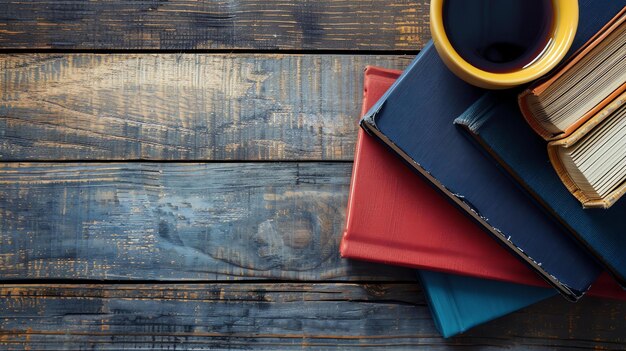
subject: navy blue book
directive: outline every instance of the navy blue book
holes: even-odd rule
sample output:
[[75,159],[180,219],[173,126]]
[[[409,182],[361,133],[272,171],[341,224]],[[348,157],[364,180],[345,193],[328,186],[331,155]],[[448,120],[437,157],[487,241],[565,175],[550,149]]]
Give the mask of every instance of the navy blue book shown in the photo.
[[435,325],[443,337],[447,338],[464,332],[476,326],[498,318],[556,295],[556,290],[511,283],[430,271],[420,270],[418,275],[428,301]]
[[[486,91],[468,84],[453,75],[445,66],[430,43],[416,58],[398,80],[361,121],[361,126],[369,133],[383,142],[409,165],[431,183],[504,245],[516,254],[567,298],[575,300],[582,296],[599,274],[599,268],[594,259],[576,243],[563,226],[543,212],[512,179],[495,167],[489,157],[472,145],[472,141],[465,137],[460,129],[453,125],[453,121]],[[617,13],[623,7],[623,2],[580,1],[581,24],[571,51],[577,49]]]
[[579,201],[566,189],[549,161],[545,141],[536,134],[524,120],[514,99],[501,97],[499,93],[489,93],[475,103],[455,121],[471,133],[487,151],[509,171],[545,208],[568,228],[598,259],[623,287],[626,286],[626,227],[626,201],[618,201],[610,209],[583,209]]
[[426,46],[387,92],[362,119],[361,126],[369,133],[383,142],[409,165],[437,188],[495,238],[517,255],[567,298],[575,300],[581,297],[600,273],[599,268],[590,255],[580,248],[562,226],[548,216],[505,174],[495,167],[489,157],[475,147],[462,131],[453,124],[455,119],[484,94],[485,90],[469,85],[450,72],[439,57],[431,42]]

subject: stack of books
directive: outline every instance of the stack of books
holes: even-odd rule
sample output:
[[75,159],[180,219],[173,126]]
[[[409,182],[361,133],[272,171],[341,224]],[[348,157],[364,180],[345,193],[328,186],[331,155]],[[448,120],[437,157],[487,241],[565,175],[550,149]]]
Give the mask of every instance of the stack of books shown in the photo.
[[580,1],[580,25],[568,60],[547,77],[524,90],[491,92],[465,83],[447,69],[430,42],[404,72],[369,66],[365,71],[362,128],[359,132],[346,221],[341,247],[342,257],[416,268],[429,301],[435,324],[445,338],[560,293],[569,300],[576,301],[584,295],[626,300],[626,222],[622,218],[626,212],[626,200],[617,201],[626,190],[626,11],[622,2]]

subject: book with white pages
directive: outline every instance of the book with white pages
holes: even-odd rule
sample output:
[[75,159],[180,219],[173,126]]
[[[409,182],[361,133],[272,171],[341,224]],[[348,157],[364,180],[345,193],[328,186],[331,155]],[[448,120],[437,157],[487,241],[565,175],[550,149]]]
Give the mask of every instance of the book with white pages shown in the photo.
[[587,208],[610,208],[626,191],[626,93],[626,6],[621,11],[564,64],[551,75],[532,85],[519,96],[519,106],[527,122],[540,136],[549,141],[548,150],[550,160],[567,189]]

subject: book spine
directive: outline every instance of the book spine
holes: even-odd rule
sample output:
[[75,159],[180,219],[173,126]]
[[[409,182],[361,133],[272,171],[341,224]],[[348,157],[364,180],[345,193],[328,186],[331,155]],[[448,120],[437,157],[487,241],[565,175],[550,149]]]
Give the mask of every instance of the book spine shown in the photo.
[[[359,156],[362,143],[360,142],[363,137],[363,131],[360,129],[357,136],[357,140],[354,153],[355,157],[351,175],[350,188],[348,198],[348,203],[346,211],[346,223],[340,246],[340,253],[342,258],[347,249],[349,238],[351,232],[352,216],[352,203],[354,200],[354,195],[357,171],[360,165],[360,157]],[[366,103],[369,79],[364,79],[363,100],[361,116],[366,113],[368,107]],[[367,78],[370,68],[368,65],[364,71],[364,76]]]
[[518,104],[522,115],[530,127],[540,136],[545,140],[551,140],[554,136],[554,135],[542,127],[540,123],[537,120],[536,116],[531,112],[529,104],[530,104],[529,100],[536,97],[535,93],[531,89],[527,89],[518,96]]
[[448,338],[463,332],[468,329],[464,324],[455,298],[453,294],[454,289],[449,283],[445,276],[429,274],[429,272],[417,271],[418,278],[423,288],[435,326],[439,332],[444,338]]
[[[433,269],[433,267],[415,264],[413,258],[414,252],[412,248],[407,245],[401,246],[397,245],[391,246],[384,242],[373,240],[368,240],[352,239],[351,232],[346,231],[340,246],[340,254],[342,258],[355,259],[365,261],[406,267],[416,269]],[[425,260],[433,261],[437,259],[437,253],[433,253],[430,257],[424,257]],[[449,269],[449,273],[462,274],[466,273],[461,269],[455,271]],[[496,279],[490,276],[483,278],[490,279]]]
[[569,173],[565,167],[560,157],[559,149],[563,147],[558,145],[558,143],[549,143],[547,149],[548,155],[551,163],[561,181],[572,195],[578,200],[585,206],[591,202],[584,193],[576,184],[571,177]]

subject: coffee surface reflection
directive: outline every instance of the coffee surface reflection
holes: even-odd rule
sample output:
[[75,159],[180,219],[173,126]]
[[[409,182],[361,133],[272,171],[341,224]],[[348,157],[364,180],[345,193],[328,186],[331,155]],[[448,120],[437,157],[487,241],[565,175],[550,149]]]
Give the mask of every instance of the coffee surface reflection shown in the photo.
[[497,73],[504,73],[516,71],[522,69],[538,59],[550,44],[555,20],[555,13],[552,0],[445,0],[443,4],[443,23],[447,37],[457,53],[466,61],[472,65],[485,71]]

